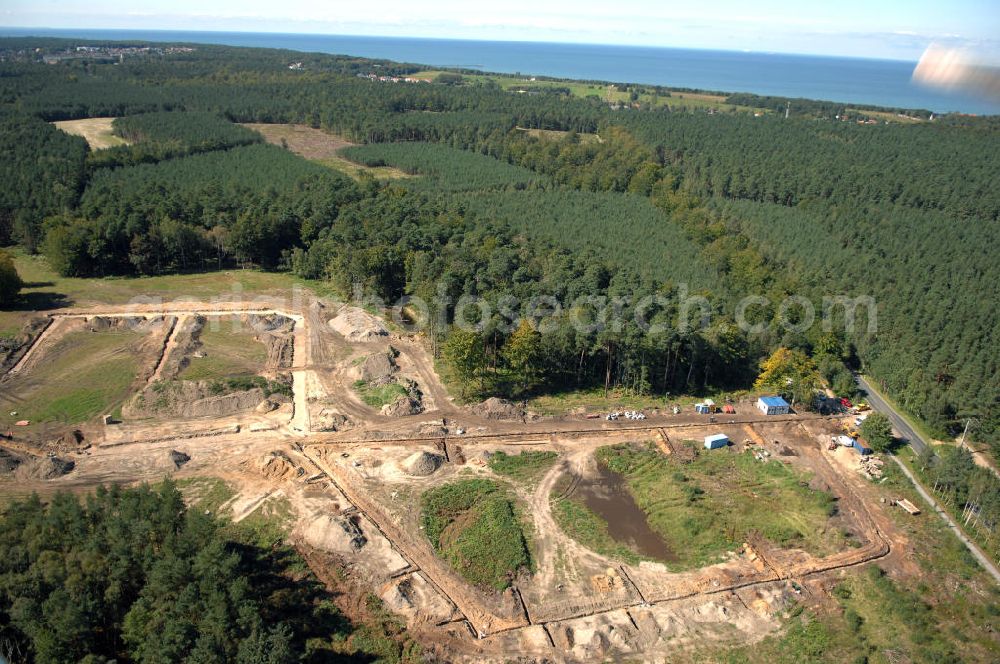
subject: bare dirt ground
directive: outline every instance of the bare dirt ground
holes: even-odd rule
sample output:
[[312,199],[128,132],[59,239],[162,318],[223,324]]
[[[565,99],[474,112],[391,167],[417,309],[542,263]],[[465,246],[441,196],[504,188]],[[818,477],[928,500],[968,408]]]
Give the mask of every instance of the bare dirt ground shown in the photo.
[[[72,328],[97,318],[163,321],[145,360],[140,387],[176,364],[175,353],[186,352],[179,330],[195,316],[283,316],[292,321],[292,398],[275,409],[254,409],[218,417],[145,419],[114,424],[88,423],[88,448],[61,452],[75,463],[71,471],[51,479],[0,478],[0,492],[11,495],[60,490],[88,491],[100,483],[157,482],[165,476],[180,478],[216,477],[227,481],[238,493],[224,508],[238,520],[277,500],[288,501],[293,517],[290,537],[325,579],[324,561],[336,560],[348,570],[349,583],[376,592],[427,647],[449,661],[502,661],[514,656],[557,661],[634,658],[665,662],[681,648],[754,642],[778,630],[785,609],[798,602],[809,583],[875,560],[889,560],[905,568],[905,538],[884,513],[875,485],[859,476],[851,450],[826,451],[825,443],[840,424],[834,419],[808,415],[765,418],[747,402],[715,423],[696,413],[658,414],[643,422],[609,421],[577,415],[517,420],[493,420],[452,402],[419,338],[390,333],[366,334],[366,318],[339,305],[309,297],[293,306],[248,300],[223,303],[191,302],[51,312],[53,322],[34,341],[0,387],[32,375],[47,350]],[[745,439],[795,452],[775,462],[793,464],[839,498],[838,526],[848,529],[857,545],[820,557],[753,538],[717,565],[676,573],[659,563],[622,564],[590,550],[560,531],[551,512],[551,491],[569,470],[585,472],[596,448],[620,442],[653,440],[665,455],[677,452],[676,442],[722,431],[738,444]],[[557,461],[538,481],[511,484],[522,512],[528,517],[536,570],[502,593],[487,593],[468,584],[436,554],[421,531],[416,503],[424,490],[461,476],[496,477],[482,459],[499,449],[512,454],[525,449],[556,451]],[[423,396],[423,413],[399,417],[385,415],[362,401],[353,388],[361,364],[369,355],[395,351],[399,374],[416,384]],[[444,464],[428,473],[414,473],[406,460],[419,450],[442,456]],[[13,440],[0,440],[0,447],[26,457],[45,455],[29,438],[16,432]],[[328,322],[347,312],[360,328],[335,330]],[[178,465],[177,453],[190,458]]]
[[80,136],[86,139],[91,149],[96,150],[129,144],[126,140],[112,133],[112,124],[115,118],[109,117],[105,118],[89,118],[76,120],[60,121],[52,123],[57,127],[67,133]]
[[305,125],[282,124],[243,123],[243,125],[261,134],[268,143],[282,146],[307,159],[318,162],[354,178],[358,178],[363,173],[379,179],[394,179],[410,177],[407,173],[393,167],[382,167],[370,168],[351,161],[340,155],[341,149],[357,145],[336,135]]

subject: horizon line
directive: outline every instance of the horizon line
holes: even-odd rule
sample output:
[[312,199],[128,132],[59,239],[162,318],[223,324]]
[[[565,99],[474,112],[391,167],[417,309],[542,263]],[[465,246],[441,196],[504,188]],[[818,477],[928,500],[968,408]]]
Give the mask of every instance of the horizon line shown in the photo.
[[[125,32],[228,34],[303,36],[390,39],[401,39],[421,41],[447,41],[481,43],[514,44],[553,44],[583,46],[609,46],[636,49],[695,51],[823,58],[834,59],[880,61],[916,64],[916,59],[871,56],[767,50],[714,48],[708,47],[632,44],[616,42],[596,42],[539,40],[535,39],[481,39],[465,37],[443,37],[315,32],[290,32],[278,30],[234,30],[187,28],[98,27],[18,26],[10,26],[0,25],[0,30],[16,30],[20,31],[43,30],[74,32],[96,31]],[[46,37],[47,35],[25,35],[25,36]],[[86,37],[80,39],[92,39]]]

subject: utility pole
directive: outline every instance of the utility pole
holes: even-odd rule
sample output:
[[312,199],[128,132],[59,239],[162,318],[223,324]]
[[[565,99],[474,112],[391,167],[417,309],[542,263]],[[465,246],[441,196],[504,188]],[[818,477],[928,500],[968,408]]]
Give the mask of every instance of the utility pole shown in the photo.
[[971,417],[967,419],[963,432],[960,443],[960,448],[965,449],[966,447],[966,439],[971,423],[974,421],[979,422],[975,418]]

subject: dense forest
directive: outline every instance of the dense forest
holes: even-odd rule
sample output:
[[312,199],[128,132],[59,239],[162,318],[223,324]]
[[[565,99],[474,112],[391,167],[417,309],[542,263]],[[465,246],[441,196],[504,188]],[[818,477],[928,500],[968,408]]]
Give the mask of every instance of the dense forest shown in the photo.
[[339,613],[319,581],[303,572],[304,564],[291,549],[256,540],[248,533],[197,510],[188,510],[177,487],[168,481],[157,488],[101,488],[83,499],[68,493],[57,494],[45,505],[37,496],[5,506],[0,522],[0,656],[11,662],[33,661],[39,664],[134,662],[142,663],[195,662],[262,664],[341,661],[338,656],[366,662],[377,654],[362,651],[350,640],[352,625]]
[[[627,109],[572,95],[505,92],[494,84],[454,76],[439,84],[372,81],[365,74],[406,75],[420,67],[339,56],[205,46],[181,53],[131,58],[114,65],[81,58],[43,66],[27,40],[0,40],[0,102],[4,121],[0,237],[46,253],[65,275],[149,274],[251,263],[330,281],[345,292],[359,282],[380,298],[447,295],[442,327],[431,330],[436,350],[460,366],[470,393],[526,394],[599,385],[651,394],[749,388],[761,360],[781,346],[807,354],[840,391],[852,390],[846,366],[868,372],[938,436],[954,435],[971,415],[979,422],[972,435],[1000,445],[995,246],[1000,218],[1000,130],[994,121],[952,117],[896,124],[837,122],[840,105],[800,101],[789,119],[769,114]],[[415,175],[395,182],[352,181],[261,140],[233,122],[304,123],[365,145],[346,154],[368,165],[393,165]],[[878,329],[827,330],[821,321],[791,330],[782,324],[781,300],[788,295],[804,296],[821,312],[823,296],[870,295],[877,300]],[[580,331],[569,324],[579,295],[631,301],[658,296],[649,318],[671,324],[647,334],[627,315],[624,324]],[[115,131],[132,145],[97,151],[51,127],[47,120],[116,116]],[[542,335],[510,325],[503,302],[553,295],[567,308],[546,317],[556,322]],[[484,297],[491,309],[471,332],[453,330],[460,295]],[[713,314],[708,326],[687,329],[680,325],[682,292],[702,297]],[[766,296],[753,315],[763,329],[751,335],[736,326],[735,306],[747,295]],[[789,101],[743,95],[726,101],[778,109]],[[880,117],[896,109],[865,108]]]

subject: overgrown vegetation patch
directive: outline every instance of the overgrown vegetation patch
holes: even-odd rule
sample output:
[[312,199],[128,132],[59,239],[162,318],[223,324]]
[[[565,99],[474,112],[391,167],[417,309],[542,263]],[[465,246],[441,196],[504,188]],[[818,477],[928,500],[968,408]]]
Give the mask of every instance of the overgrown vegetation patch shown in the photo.
[[844,536],[839,530],[828,527],[828,520],[838,511],[834,495],[809,488],[807,476],[778,461],[760,462],[751,455],[724,450],[703,451],[693,442],[694,459],[684,465],[662,455],[651,443],[643,445],[619,445],[601,448],[597,453],[598,461],[625,478],[628,489],[641,509],[647,514],[649,524],[678,555],[678,568],[695,568],[718,561],[722,555],[739,547],[751,532],[758,532],[777,545],[802,548],[815,555],[828,555],[844,545]]
[[496,473],[521,481],[533,481],[539,479],[555,462],[558,457],[557,452],[547,451],[523,451],[516,455],[509,455],[502,451],[497,451],[489,458],[489,467]]
[[386,405],[394,403],[398,398],[408,396],[409,392],[406,387],[398,383],[392,382],[381,385],[375,385],[363,380],[359,380],[354,383],[354,389],[365,404],[371,407],[378,409]]
[[469,582],[483,589],[502,590],[509,586],[513,577],[521,570],[530,568],[531,561],[525,534],[515,512],[514,505],[501,484],[486,479],[464,479],[428,490],[421,497],[421,522],[424,530],[438,554],[444,558]]

